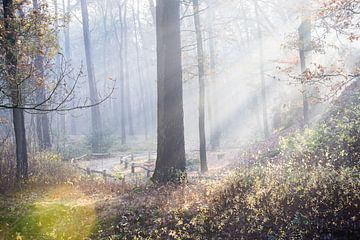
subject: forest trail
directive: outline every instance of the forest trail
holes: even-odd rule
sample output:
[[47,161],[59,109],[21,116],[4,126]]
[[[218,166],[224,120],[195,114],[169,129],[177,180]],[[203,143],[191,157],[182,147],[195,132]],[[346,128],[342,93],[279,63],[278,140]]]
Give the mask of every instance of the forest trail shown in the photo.
[[[120,173],[122,176],[131,175],[132,173],[131,165],[135,163],[135,172],[139,173],[143,172],[145,178],[146,174],[144,169],[137,166],[143,166],[152,170],[155,165],[156,153],[143,151],[134,153],[129,152],[115,153],[111,153],[109,157],[99,158],[93,157],[81,160],[76,162],[77,166],[83,169],[87,169],[101,172],[106,171],[106,173],[116,176]],[[230,164],[235,164],[238,160],[239,149],[225,149],[227,150],[209,151],[207,152],[207,156],[210,173],[218,172],[225,168]],[[190,175],[197,175],[199,168],[198,151],[191,151],[187,153],[188,167]],[[125,161],[129,162],[126,165]]]

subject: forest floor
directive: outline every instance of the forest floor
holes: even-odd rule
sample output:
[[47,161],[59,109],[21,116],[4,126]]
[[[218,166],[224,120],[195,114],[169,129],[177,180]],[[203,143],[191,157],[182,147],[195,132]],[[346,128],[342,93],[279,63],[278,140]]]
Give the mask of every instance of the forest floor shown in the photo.
[[[360,84],[356,83],[348,88],[316,125],[305,129],[295,126],[279,131],[266,141],[256,143],[245,148],[239,153],[234,153],[224,157],[225,164],[218,165],[217,159],[210,161],[210,171],[205,175],[189,174],[188,182],[178,185],[157,186],[148,181],[124,184],[90,177],[76,170],[69,164],[58,161],[40,161],[39,168],[35,172],[27,186],[0,196],[0,239],[198,239],[349,239],[360,239],[360,112]],[[46,155],[41,158],[48,160],[52,156]]]
[[[207,190],[204,186],[218,181],[225,175],[223,171],[220,178],[219,166],[215,163],[207,175],[200,177],[191,174],[189,183],[180,187],[170,186],[157,188],[147,181],[143,181],[140,185],[129,184],[123,185],[116,182],[106,183],[100,179],[84,179],[53,184],[53,183],[35,186],[31,184],[23,188],[0,196],[0,239],[91,239],[103,232],[101,226],[115,220],[119,211],[131,209],[143,204],[150,206],[156,203],[162,202],[168,206],[186,205],[195,200],[200,201],[205,195]],[[178,201],[173,199],[183,199]]]

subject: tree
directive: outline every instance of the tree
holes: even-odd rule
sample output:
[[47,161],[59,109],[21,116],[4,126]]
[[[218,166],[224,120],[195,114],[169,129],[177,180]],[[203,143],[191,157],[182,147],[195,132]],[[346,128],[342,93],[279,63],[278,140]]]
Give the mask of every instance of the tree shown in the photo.
[[[118,46],[119,46],[119,62],[120,94],[120,115],[121,121],[120,125],[121,129],[121,143],[122,145],[126,144],[126,121],[125,94],[125,80],[124,65],[125,67],[124,60],[124,21],[121,4],[118,4],[119,18],[120,26],[120,30],[117,29],[117,26],[114,20],[115,20],[113,15],[112,18],[113,24],[114,26],[115,34]],[[124,1],[125,16],[126,12],[126,5],[127,1],[125,3]],[[118,122],[117,118],[115,122]],[[119,35],[118,31],[119,33],[120,31],[120,37]]]
[[265,75],[263,53],[263,42],[262,31],[260,23],[259,15],[258,10],[259,8],[257,0],[254,0],[255,13],[256,17],[257,29],[257,34],[259,42],[259,49],[260,67],[261,87],[261,92],[262,108],[263,122],[263,126],[264,134],[265,138],[268,138],[269,134],[268,120],[267,105],[267,99],[265,79]]
[[28,166],[27,149],[26,136],[24,116],[24,110],[16,107],[21,104],[21,91],[18,89],[19,83],[17,80],[17,58],[15,50],[16,46],[15,23],[14,19],[15,17],[15,8],[14,4],[12,0],[3,0],[4,26],[5,34],[5,38],[8,44],[8,45],[5,49],[5,81],[10,83],[10,91],[12,104],[15,106],[12,110],[13,114],[13,122],[15,135],[16,147],[16,178],[20,180],[24,179],[25,181],[28,177]]
[[207,164],[206,147],[205,124],[205,79],[204,60],[203,39],[201,29],[199,10],[199,4],[198,0],[193,0],[193,4],[194,20],[196,36],[197,47],[198,67],[199,89],[199,130],[200,150],[200,154],[201,172],[206,172],[208,169]]
[[[96,83],[95,79],[93,61],[92,63],[91,42],[89,28],[88,9],[86,0],[81,0],[81,9],[83,25],[83,32],[86,60],[90,97],[91,104],[95,104],[99,101],[97,93]],[[100,113],[100,109],[98,105],[94,105],[91,109],[92,143],[92,152],[101,152],[102,127]]]
[[158,115],[157,158],[155,171],[152,180],[159,183],[176,182],[180,182],[185,172],[186,163],[185,158],[184,128],[183,111],[182,67],[181,54],[180,19],[180,4],[179,0],[157,0],[156,16],[157,54],[157,65],[158,81],[157,85],[158,93]]
[[127,0],[126,0],[124,4],[125,4],[124,11],[124,21],[123,19],[124,25],[124,47],[125,75],[125,88],[127,104],[126,103],[127,110],[126,108],[127,116],[127,122],[129,130],[129,135],[132,136],[134,135],[133,117],[132,100],[132,96],[130,86],[129,70],[128,45],[129,37],[128,39],[127,10]]
[[213,7],[210,7],[208,17],[208,26],[209,48],[209,64],[210,78],[207,97],[209,102],[208,107],[209,111],[209,122],[211,122],[210,135],[210,144],[212,149],[218,148],[220,144],[221,130],[220,131],[221,126],[219,124],[217,115],[212,113],[218,113],[218,97],[217,93],[216,70],[216,65],[215,42],[215,36],[214,31],[212,25],[212,21],[214,20],[215,16],[214,12]]
[[[135,41],[136,57],[136,61],[138,76],[140,92],[141,109],[143,116],[144,131],[145,135],[145,140],[147,140],[148,136],[148,121],[147,112],[148,108],[147,103],[148,103],[147,98],[147,93],[144,89],[144,82],[141,65],[140,62],[140,48],[139,50],[140,41],[139,43],[137,21],[139,18],[138,16],[139,12],[139,8],[137,12],[136,13],[134,7],[132,7],[132,12],[134,29]],[[139,25],[140,27],[140,21],[138,21]]]
[[[36,117],[36,124],[38,141],[39,149],[42,150],[46,150],[51,148],[52,144],[51,145],[50,130],[50,125],[47,113],[42,113],[44,114],[37,114]],[[44,50],[40,49],[37,49],[38,54],[36,55],[35,60],[35,66],[39,74],[39,79],[40,77],[43,83],[44,80],[44,59],[41,53]],[[44,83],[43,85],[42,83],[39,88],[37,90],[37,101],[40,102],[45,100],[45,92],[46,92]],[[39,4],[37,0],[33,0],[33,7],[36,12],[35,14],[39,14],[41,10]],[[42,45],[38,44],[37,48],[40,48],[41,46]],[[39,42],[39,38],[36,38],[36,41]]]
[[[302,74],[306,74],[306,53],[308,53],[310,49],[311,41],[311,24],[310,20],[304,18],[299,28],[299,32],[300,44],[299,52],[301,68],[301,72]],[[308,92],[306,78],[302,78],[301,84],[302,84],[303,107],[303,112],[304,124],[308,124],[309,120],[309,111]]]

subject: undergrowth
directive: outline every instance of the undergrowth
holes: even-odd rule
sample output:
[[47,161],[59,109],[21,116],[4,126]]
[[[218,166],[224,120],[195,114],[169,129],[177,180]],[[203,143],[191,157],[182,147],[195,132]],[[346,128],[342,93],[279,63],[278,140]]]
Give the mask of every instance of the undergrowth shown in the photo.
[[[360,143],[360,95],[356,83],[353,91],[347,91],[339,98],[338,102],[316,126],[285,134],[263,146],[278,146],[271,149],[267,148],[262,151],[252,151],[241,156],[243,161],[233,173],[220,183],[194,188],[189,194],[182,191],[187,186],[181,186],[170,195],[165,187],[163,194],[156,191],[150,193],[151,202],[129,202],[126,206],[118,209],[118,218],[110,224],[103,226],[100,234],[95,234],[94,238],[110,237],[110,239],[272,239],[360,239],[360,178],[359,165]],[[173,206],[167,202],[187,202]],[[192,201],[186,201],[190,197]]]

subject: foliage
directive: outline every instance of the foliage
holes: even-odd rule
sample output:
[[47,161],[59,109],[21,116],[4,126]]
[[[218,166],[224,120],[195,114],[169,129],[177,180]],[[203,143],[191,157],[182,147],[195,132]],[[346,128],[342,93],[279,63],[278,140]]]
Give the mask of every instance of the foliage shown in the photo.
[[359,136],[360,134],[360,95],[358,92],[358,82],[356,82],[346,90],[339,99],[340,103],[336,104],[318,126],[316,129],[307,128],[302,132],[298,131],[296,134],[286,137],[280,138],[280,149],[282,154],[286,160],[291,159],[307,164],[310,166],[319,164],[323,165],[328,164],[335,166],[359,166],[360,142]]
[[[238,169],[234,175],[229,176],[220,189],[216,185],[194,193],[194,189],[186,191],[187,186],[180,186],[174,193],[171,186],[165,187],[156,195],[155,191],[151,192],[152,196],[146,203],[140,201],[136,203],[129,201],[126,209],[121,209],[121,215],[115,220],[110,228],[108,223],[100,228],[104,231],[94,238],[99,238],[111,235],[111,239],[256,239],[301,239],[318,238],[326,236],[346,236],[350,239],[357,239],[359,235],[359,221],[358,217],[360,196],[358,192],[360,185],[358,168],[344,168],[340,170],[330,167],[318,166],[309,171],[308,169],[290,165],[269,165],[265,167],[254,167]],[[176,202],[172,205],[165,203],[164,196],[170,201]],[[191,202],[186,202],[190,196]],[[210,189],[216,187],[217,190]]]
[[[58,46],[56,36],[55,19],[50,15],[47,4],[41,4],[38,10],[27,10],[26,6],[20,6],[13,17],[5,18],[0,19],[0,53],[0,78],[4,80],[1,84],[2,93],[0,97],[0,106],[5,107],[18,106],[25,107],[26,103],[30,107],[35,107],[38,105],[42,105],[36,97],[38,89],[45,88],[50,92],[59,87],[57,82],[52,82],[46,83],[45,78],[53,77],[54,73],[51,68],[54,66],[54,58],[57,53]],[[17,102],[11,103],[13,95],[15,90],[21,93],[21,98]],[[10,54],[15,57],[16,66],[11,66],[6,60]],[[16,75],[9,69],[16,67]],[[42,65],[39,69],[39,58],[41,58]],[[25,5],[31,4],[31,2],[26,2]],[[9,38],[14,40],[10,42]]]
[[321,25],[328,31],[335,31],[342,35],[347,36],[349,41],[355,41],[359,39],[358,31],[358,25],[360,14],[360,0],[327,0],[322,2],[316,14],[320,17]]
[[94,239],[108,236],[112,239],[336,239],[340,237],[347,239],[358,239],[360,235],[360,195],[359,148],[358,140],[360,125],[360,98],[358,82],[354,82],[339,98],[337,102],[315,128],[308,128],[280,138],[279,151],[269,162],[264,161],[261,152],[252,154],[257,155],[258,164],[245,162],[223,181],[219,184],[198,185],[196,188],[189,183],[174,189],[171,185],[148,192],[144,190],[127,200],[127,206],[120,208],[117,219],[100,226],[101,232],[94,235]]

